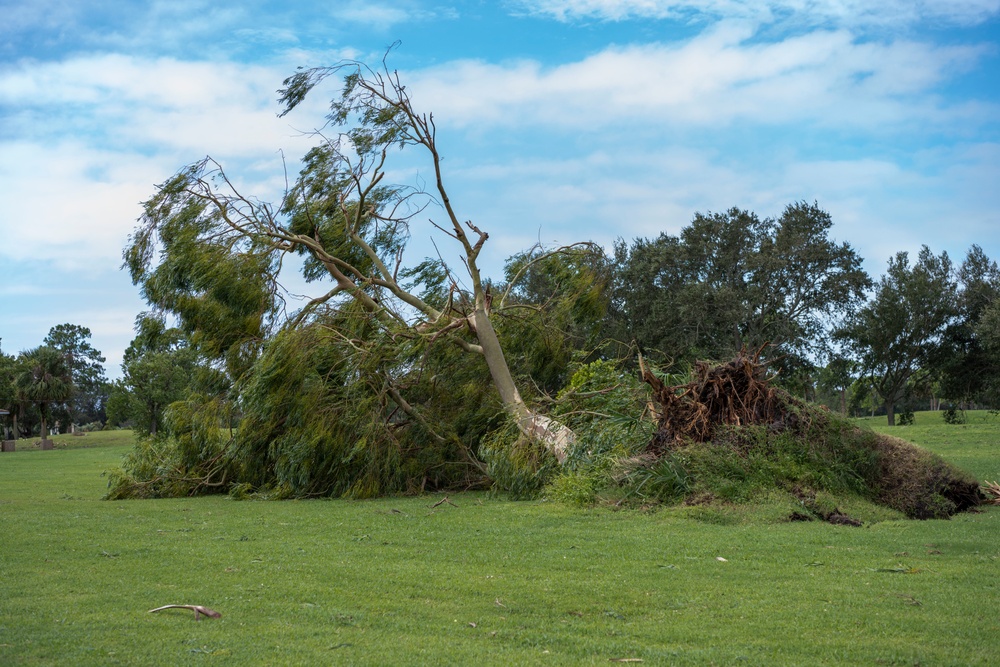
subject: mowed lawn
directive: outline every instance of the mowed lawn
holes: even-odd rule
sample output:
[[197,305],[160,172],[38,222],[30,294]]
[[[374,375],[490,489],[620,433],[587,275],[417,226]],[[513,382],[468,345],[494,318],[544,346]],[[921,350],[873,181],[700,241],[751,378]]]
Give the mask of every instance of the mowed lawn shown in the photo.
[[[808,522],[707,523],[676,512],[577,508],[542,501],[510,502],[476,494],[434,496],[356,501],[237,502],[220,497],[146,501],[101,501],[107,480],[100,473],[115,464],[128,446],[128,434],[97,434],[69,440],[66,448],[0,454],[0,665],[605,665],[628,661],[663,665],[995,665],[1000,646],[1000,507],[943,521],[884,521],[859,528]],[[978,412],[967,427],[944,425],[936,415],[917,414],[917,425],[893,430],[964,466],[982,479],[1000,479],[1000,419]],[[165,604],[202,604],[221,612],[222,619],[196,621],[189,610],[147,611]]]

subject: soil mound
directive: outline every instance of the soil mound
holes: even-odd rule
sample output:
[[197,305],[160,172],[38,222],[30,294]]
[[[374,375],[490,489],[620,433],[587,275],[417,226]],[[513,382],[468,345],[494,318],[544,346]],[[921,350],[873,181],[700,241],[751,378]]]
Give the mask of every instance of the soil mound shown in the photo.
[[792,458],[809,463],[810,479],[780,478],[779,484],[823,487],[822,479],[853,479],[860,483],[858,490],[869,499],[902,512],[913,519],[943,518],[981,504],[985,499],[976,479],[930,452],[902,440],[860,428],[818,406],[803,402],[772,385],[760,357],[762,349],[750,354],[744,347],[731,362],[715,365],[698,361],[687,384],[668,385],[644,368],[641,378],[652,387],[658,418],[658,428],[646,450],[654,457],[666,457],[702,442],[733,449],[742,457],[768,455],[773,440],[788,444],[790,436],[797,452]]

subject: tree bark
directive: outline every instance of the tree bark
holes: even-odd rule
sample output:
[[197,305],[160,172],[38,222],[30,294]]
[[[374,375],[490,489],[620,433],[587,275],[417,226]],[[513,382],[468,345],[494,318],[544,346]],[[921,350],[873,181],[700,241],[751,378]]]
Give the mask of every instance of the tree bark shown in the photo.
[[892,401],[887,401],[886,404],[887,416],[888,426],[895,426],[894,405]]
[[572,430],[557,421],[533,411],[525,404],[515,384],[498,338],[484,303],[477,305],[474,317],[477,337],[491,374],[495,386],[507,411],[515,420],[520,431],[526,436],[542,444],[556,457],[560,464],[564,463],[567,457],[569,448],[575,443],[575,435]]

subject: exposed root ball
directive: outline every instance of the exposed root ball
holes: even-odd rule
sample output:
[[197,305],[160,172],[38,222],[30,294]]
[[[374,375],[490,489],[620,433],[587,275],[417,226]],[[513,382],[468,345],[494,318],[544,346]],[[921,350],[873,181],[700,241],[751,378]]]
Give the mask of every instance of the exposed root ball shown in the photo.
[[[733,361],[715,366],[700,361],[694,368],[690,383],[668,386],[646,369],[642,378],[653,388],[653,397],[658,405],[658,429],[647,447],[647,455],[655,458],[678,457],[684,461],[698,447],[728,451],[736,468],[760,467],[762,458],[772,463],[773,484],[786,488],[794,484],[857,494],[918,519],[945,518],[994,498],[1000,501],[1000,486],[988,485],[980,489],[978,480],[932,453],[900,439],[864,430],[819,408],[796,399],[769,384],[759,350],[751,355],[744,347]],[[845,524],[853,521],[836,510],[823,519]],[[684,477],[692,491],[714,491],[699,487],[698,479]]]
[[711,440],[717,425],[735,425],[765,424],[781,431],[798,416],[789,412],[778,391],[767,382],[764,365],[760,363],[760,350],[751,355],[744,347],[736,357],[728,363],[712,366],[706,362],[697,362],[693,371],[693,379],[685,385],[668,386],[648,370],[644,370],[642,379],[652,386],[655,401],[659,404],[659,427],[650,446],[651,451],[658,453],[680,446],[687,441],[704,442]]

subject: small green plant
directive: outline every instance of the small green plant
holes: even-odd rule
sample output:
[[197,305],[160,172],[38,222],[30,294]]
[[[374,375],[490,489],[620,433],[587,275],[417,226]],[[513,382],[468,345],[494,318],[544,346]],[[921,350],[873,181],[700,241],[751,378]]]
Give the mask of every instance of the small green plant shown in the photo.
[[953,425],[965,424],[967,421],[966,415],[964,410],[958,409],[952,405],[947,408],[942,414],[942,418],[945,423]]
[[897,425],[904,426],[914,425],[914,419],[915,419],[913,410],[908,405],[896,418]]
[[685,467],[681,456],[665,456],[658,459],[647,457],[639,457],[637,465],[623,475],[620,483],[626,490],[626,495],[640,498],[644,500],[655,500],[667,503],[677,502],[687,496],[692,490],[692,481]]

